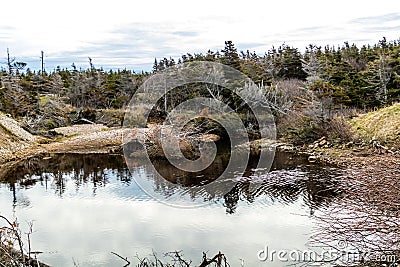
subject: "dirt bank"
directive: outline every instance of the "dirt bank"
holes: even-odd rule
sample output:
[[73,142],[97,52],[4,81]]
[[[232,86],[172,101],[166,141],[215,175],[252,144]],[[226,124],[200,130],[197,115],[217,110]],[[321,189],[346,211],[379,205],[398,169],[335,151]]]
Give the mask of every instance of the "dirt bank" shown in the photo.
[[18,122],[4,114],[0,113],[0,164],[3,164],[5,162],[21,158],[25,156],[27,150],[33,148],[38,142],[37,138],[36,138],[21,127]]
[[120,128],[109,128],[103,125],[94,124],[84,125],[77,125],[69,127],[64,127],[52,130],[58,136],[53,139],[48,139],[41,137],[34,136],[23,129],[18,122],[1,113],[0,115],[0,164],[2,164],[2,170],[9,163],[30,157],[40,153],[104,153],[115,150],[120,149],[122,142],[122,138],[124,130]]
[[94,126],[90,129],[91,125],[80,125],[80,127],[74,126],[74,130],[79,129],[83,129],[81,133],[77,133],[73,136],[61,138],[60,140],[55,142],[51,142],[47,144],[43,144],[40,146],[44,153],[104,153],[111,152],[116,150],[120,150],[122,144],[122,140],[123,134],[127,131],[120,128],[104,128],[100,131],[98,127]]

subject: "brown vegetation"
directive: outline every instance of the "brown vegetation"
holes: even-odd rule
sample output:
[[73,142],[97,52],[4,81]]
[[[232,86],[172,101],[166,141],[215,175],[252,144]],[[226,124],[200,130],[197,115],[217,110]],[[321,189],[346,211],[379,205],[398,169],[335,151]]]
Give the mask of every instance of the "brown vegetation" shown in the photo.
[[0,266],[15,267],[49,267],[36,259],[36,253],[32,251],[31,246],[30,237],[32,233],[32,223],[29,224],[29,231],[26,235],[26,244],[24,243],[22,234],[21,230],[17,221],[11,221],[7,218],[1,215],[0,216]]
[[[326,244],[339,251],[347,250],[357,253],[358,258],[353,258],[354,263],[378,261],[380,265],[384,264],[392,264],[400,259],[400,203],[399,199],[400,191],[400,157],[389,154],[382,154],[369,157],[353,155],[341,158],[347,164],[346,173],[342,179],[343,197],[321,211],[317,217],[318,225],[317,231],[314,235],[312,244]],[[345,248],[337,246],[339,241],[346,244]],[[347,261],[341,264],[349,264]]]

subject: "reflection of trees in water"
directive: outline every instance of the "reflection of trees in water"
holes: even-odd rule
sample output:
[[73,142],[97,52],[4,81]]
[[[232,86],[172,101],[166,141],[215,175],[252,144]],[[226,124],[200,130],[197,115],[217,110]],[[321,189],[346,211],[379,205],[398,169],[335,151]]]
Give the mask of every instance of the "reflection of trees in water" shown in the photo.
[[[336,190],[337,184],[335,177],[340,174],[330,168],[330,170],[314,167],[315,169],[302,168],[290,170],[276,170],[257,177],[253,177],[251,182],[238,182],[235,186],[228,194],[224,195],[225,205],[229,214],[234,212],[240,199],[244,199],[250,203],[254,202],[255,199],[262,197],[267,197],[269,201],[283,203],[283,204],[292,203],[300,199],[310,208],[310,213],[313,214],[314,210],[324,205],[328,205],[331,200],[337,196],[340,192]],[[251,183],[256,183],[255,190],[251,190]]]
[[[336,178],[342,173],[337,169],[327,167],[315,166],[306,166],[307,161],[303,157],[277,152],[272,168],[272,171],[263,175],[255,177],[251,176],[254,172],[253,168],[257,165],[256,161],[251,160],[245,172],[246,177],[236,178],[229,192],[219,191],[214,190],[208,191],[200,186],[206,177],[210,180],[217,186],[224,183],[224,179],[214,181],[223,171],[229,158],[221,157],[214,161],[214,167],[202,172],[194,174],[189,174],[175,168],[171,168],[166,160],[153,161],[153,163],[160,174],[168,179],[168,181],[155,174],[151,174],[151,179],[154,183],[154,191],[161,193],[164,197],[169,197],[177,193],[188,196],[193,200],[202,200],[206,201],[222,199],[228,213],[234,213],[240,200],[244,200],[250,203],[254,202],[256,198],[263,197],[267,197],[271,202],[292,203],[302,198],[305,204],[310,207],[310,213],[313,214],[314,210],[324,205],[328,205],[332,198],[336,197],[341,193],[337,188],[338,182]],[[169,186],[169,182],[183,184],[180,189]],[[252,166],[251,162],[255,162]]]
[[[153,185],[153,190],[167,198],[175,194],[185,196],[195,201],[213,201],[222,200],[228,213],[234,213],[238,204],[242,200],[252,203],[258,198],[265,197],[272,202],[291,203],[301,199],[310,207],[311,212],[322,205],[329,203],[330,199],[338,194],[335,177],[339,175],[338,171],[334,169],[315,166],[307,167],[303,158],[285,153],[276,153],[271,172],[256,177],[252,176],[257,163],[251,158],[245,173],[245,177],[234,178],[234,174],[229,174],[227,179],[215,180],[223,172],[229,161],[229,155],[218,155],[210,167],[201,172],[195,173],[187,173],[172,166],[165,160],[153,160],[153,166],[163,176],[161,177],[155,173],[139,159],[134,162],[137,174],[144,175]],[[93,182],[93,194],[96,194],[97,188],[105,186],[109,181],[105,172],[110,173],[125,184],[129,185],[132,178],[121,155],[107,155],[103,154],[83,155],[64,154],[49,158],[34,158],[21,163],[7,175],[11,190],[15,192],[16,184],[23,188],[27,188],[39,182],[44,187],[53,189],[60,197],[65,193],[67,182],[73,180],[77,192],[81,186]],[[225,182],[230,185],[231,190],[227,193],[222,190],[208,190],[201,186],[212,181],[213,186],[224,188]],[[183,185],[177,188],[170,185],[171,183]],[[232,160],[242,160],[240,157]]]
[[301,198],[302,198],[303,202],[310,207],[310,213],[312,214],[313,210],[325,204],[329,204],[330,200],[335,197],[340,193],[337,189],[338,182],[335,178],[341,174],[338,170],[330,168],[315,167],[309,168],[305,166],[290,170],[273,171],[261,177],[263,181],[255,196],[266,195],[272,200],[287,203],[294,202]]
[[73,180],[77,191],[84,184],[93,183],[93,194],[95,194],[98,187],[102,187],[108,183],[108,179],[105,174],[105,170],[111,170],[116,177],[123,182],[129,184],[131,180],[129,173],[122,159],[121,155],[91,154],[65,154],[63,155],[57,155],[53,157],[35,157],[19,163],[10,171],[9,171],[4,179],[9,185],[14,197],[14,202],[16,202],[16,197],[15,193],[17,184],[21,188],[29,188],[37,183],[46,188],[53,188],[56,194],[61,196],[64,194],[68,180]]
[[170,182],[174,184],[179,184],[185,187],[197,186],[207,184],[213,181],[219,177],[224,171],[226,167],[229,160],[229,156],[223,155],[218,155],[211,164],[206,169],[202,171],[189,173],[174,166],[164,159],[152,160],[152,164],[159,174]]

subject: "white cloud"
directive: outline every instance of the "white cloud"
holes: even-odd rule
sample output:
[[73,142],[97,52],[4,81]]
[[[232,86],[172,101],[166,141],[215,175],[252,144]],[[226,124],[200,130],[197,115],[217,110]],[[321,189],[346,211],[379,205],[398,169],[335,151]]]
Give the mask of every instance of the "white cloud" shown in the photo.
[[13,55],[27,62],[33,67],[38,67],[40,51],[45,50],[48,68],[54,68],[57,62],[64,67],[68,66],[73,62],[86,62],[88,56],[92,56],[96,64],[109,68],[114,66],[141,69],[150,69],[154,57],[169,56],[178,56],[187,52],[205,52],[209,49],[221,49],[225,40],[233,40],[242,50],[251,49],[261,54],[272,46],[286,42],[301,49],[310,43],[337,45],[347,40],[351,42],[359,40],[372,43],[385,36],[389,39],[398,39],[398,31],[400,7],[395,0],[383,0],[378,3],[339,0],[334,2],[318,1],[260,1],[250,0],[242,2],[204,0],[196,3],[176,0],[168,1],[132,1],[116,0],[109,2],[71,0],[67,2],[56,2],[48,0],[30,1],[8,1],[2,5],[2,12],[0,26],[0,57],[4,58],[7,46],[11,49]]

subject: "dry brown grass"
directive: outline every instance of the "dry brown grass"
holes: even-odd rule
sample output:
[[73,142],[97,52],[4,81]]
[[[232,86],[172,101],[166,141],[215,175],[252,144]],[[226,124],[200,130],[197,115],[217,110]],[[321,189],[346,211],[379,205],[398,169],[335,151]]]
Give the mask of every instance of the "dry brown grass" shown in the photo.
[[363,114],[350,120],[350,122],[354,129],[361,135],[368,140],[374,139],[380,141],[384,143],[391,143],[395,144],[400,142],[400,102],[393,105],[376,111]]

